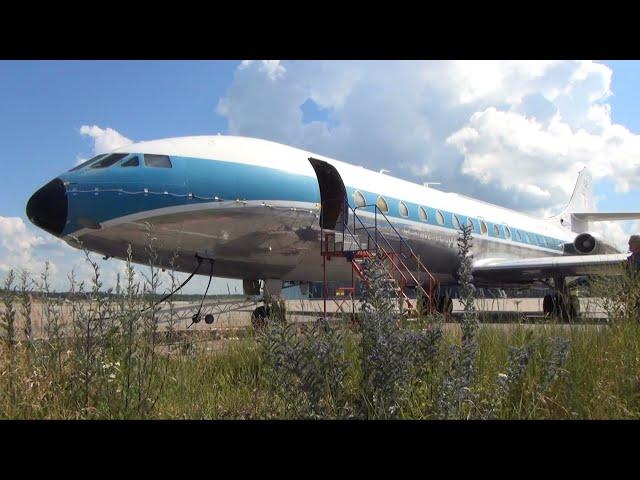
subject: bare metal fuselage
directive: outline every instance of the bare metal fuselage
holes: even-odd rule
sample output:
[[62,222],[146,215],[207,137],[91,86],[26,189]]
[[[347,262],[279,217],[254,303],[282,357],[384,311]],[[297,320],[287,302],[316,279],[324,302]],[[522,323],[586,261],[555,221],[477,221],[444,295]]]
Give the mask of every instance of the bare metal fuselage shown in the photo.
[[[105,225],[102,229],[83,234],[81,241],[86,248],[116,258],[124,258],[130,244],[133,262],[144,264],[149,262],[149,245],[153,245],[157,253],[157,263],[161,266],[191,273],[197,266],[195,254],[215,260],[215,275],[230,278],[259,279],[279,279],[295,281],[321,281],[324,275],[320,244],[321,230],[319,222],[319,209],[317,205],[291,202],[291,205],[231,201],[205,205],[194,211],[164,212],[122,220],[117,225]],[[410,225],[396,224],[395,227],[442,285],[454,284],[459,263],[457,255],[457,233],[453,230],[431,226],[418,229]],[[543,256],[549,254],[533,249],[487,239],[475,234],[473,241],[474,258],[500,257],[511,258]],[[342,257],[333,257],[326,265],[326,276],[329,280],[342,281],[352,280],[351,264]],[[389,228],[379,224],[378,229],[394,244],[395,233]],[[373,219],[362,214],[361,220],[373,228]],[[198,273],[207,274],[207,268]]]

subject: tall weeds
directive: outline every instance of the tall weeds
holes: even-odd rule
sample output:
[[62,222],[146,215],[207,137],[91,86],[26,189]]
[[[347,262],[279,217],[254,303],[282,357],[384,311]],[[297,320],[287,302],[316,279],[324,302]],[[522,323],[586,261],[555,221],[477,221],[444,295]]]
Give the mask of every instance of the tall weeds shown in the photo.
[[[640,326],[637,321],[640,280],[633,272],[592,283],[592,294],[601,297],[609,320],[604,326],[546,324],[531,326],[514,324],[503,327],[481,325],[475,305],[475,290],[471,273],[472,244],[469,230],[460,231],[458,280],[464,309],[458,324],[444,324],[438,315],[402,320],[397,291],[377,259],[367,259],[363,265],[365,279],[358,323],[348,326],[322,318],[312,322],[290,323],[282,301],[269,305],[270,320],[255,332],[255,338],[219,340],[185,350],[171,347],[179,333],[172,299],[163,313],[155,303],[162,288],[158,267],[159,252],[151,228],[147,229],[149,268],[142,274],[133,269],[131,247],[113,289],[106,287],[100,265],[85,251],[86,261],[92,272],[91,279],[80,283],[73,271],[69,276],[69,293],[65,299],[52,291],[48,264],[40,276],[10,272],[4,277],[0,307],[0,418],[250,418],[475,419],[574,418],[640,418]],[[170,290],[176,288],[176,277],[170,273]],[[167,320],[167,329],[162,333],[160,323]]]

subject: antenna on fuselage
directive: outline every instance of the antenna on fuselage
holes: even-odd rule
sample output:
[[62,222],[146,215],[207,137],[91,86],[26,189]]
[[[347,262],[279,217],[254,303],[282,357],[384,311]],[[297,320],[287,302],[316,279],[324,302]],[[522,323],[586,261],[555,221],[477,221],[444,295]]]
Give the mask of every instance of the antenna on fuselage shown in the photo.
[[441,185],[441,182],[423,182],[423,186],[427,188],[431,187],[429,186],[432,185]]
[[378,172],[381,174],[390,173],[390,170],[382,169]]

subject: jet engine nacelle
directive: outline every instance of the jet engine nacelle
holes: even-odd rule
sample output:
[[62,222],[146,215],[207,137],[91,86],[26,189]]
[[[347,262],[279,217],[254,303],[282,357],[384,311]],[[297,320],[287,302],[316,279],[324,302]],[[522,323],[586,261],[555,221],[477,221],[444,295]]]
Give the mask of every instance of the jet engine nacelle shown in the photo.
[[569,253],[586,254],[601,254],[610,253],[612,249],[609,245],[605,243],[599,234],[585,232],[577,235],[572,244],[565,244],[565,252]]
[[261,291],[261,284],[260,280],[256,279],[243,279],[243,289],[244,295],[251,296],[260,295]]

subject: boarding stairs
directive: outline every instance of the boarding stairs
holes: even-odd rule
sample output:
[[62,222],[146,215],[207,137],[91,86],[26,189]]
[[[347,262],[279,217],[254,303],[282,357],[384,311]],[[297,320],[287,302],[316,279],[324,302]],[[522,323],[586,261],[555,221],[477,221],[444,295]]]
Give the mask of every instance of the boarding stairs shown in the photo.
[[[324,312],[326,316],[327,281],[326,274],[326,263],[333,258],[344,258],[352,264],[352,286],[339,288],[336,293],[343,297],[339,300],[335,300],[339,311],[344,312],[343,307],[346,301],[350,299],[352,304],[352,314],[355,315],[355,277],[367,282],[363,266],[364,259],[375,258],[379,259],[385,274],[401,302],[401,311],[410,317],[418,311],[418,302],[421,296],[425,305],[430,311],[435,305],[433,296],[435,291],[436,281],[432,274],[398,231],[376,204],[352,208],[345,199],[343,212],[348,212],[347,221],[338,221],[336,230],[321,229],[321,253],[323,257],[324,276],[323,283]],[[410,290],[416,290],[416,299],[409,295]]]

